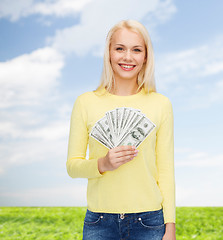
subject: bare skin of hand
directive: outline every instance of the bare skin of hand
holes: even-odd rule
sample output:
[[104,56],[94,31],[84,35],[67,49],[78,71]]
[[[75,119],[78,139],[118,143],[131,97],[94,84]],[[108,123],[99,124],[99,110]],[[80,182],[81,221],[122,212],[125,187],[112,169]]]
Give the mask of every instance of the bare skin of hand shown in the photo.
[[107,156],[98,159],[98,169],[101,174],[106,171],[112,171],[116,169],[122,165],[130,161],[136,156],[137,156],[138,150],[134,147],[136,146],[119,146],[109,150],[106,155]]
[[175,223],[167,223],[165,224],[166,226],[165,233],[162,239],[163,240],[176,240],[176,236],[175,233],[176,232],[175,227]]

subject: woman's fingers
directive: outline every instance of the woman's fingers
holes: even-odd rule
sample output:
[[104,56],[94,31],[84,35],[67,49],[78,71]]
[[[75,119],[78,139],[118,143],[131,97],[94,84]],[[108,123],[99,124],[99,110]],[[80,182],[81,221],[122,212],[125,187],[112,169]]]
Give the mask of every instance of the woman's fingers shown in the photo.
[[133,155],[139,151],[134,147],[136,146],[120,146],[118,147],[117,147],[113,149],[116,156],[116,157],[120,157],[129,155]]
[[134,150],[137,148],[135,146],[131,146],[127,145],[125,146],[119,146],[112,149],[114,152],[119,153],[117,152],[130,151]]
[[120,167],[120,166],[129,162],[135,158],[133,157],[131,157],[125,160],[121,159],[123,160],[116,162],[116,168]]
[[137,157],[138,151],[139,150],[136,150],[132,151],[127,151],[119,153],[116,155],[117,162],[124,162],[130,160],[132,160],[136,155]]
[[114,152],[112,153],[114,154],[113,156],[115,160],[116,164],[117,163],[123,162],[123,164],[131,160],[136,156],[137,156],[138,150],[133,146],[120,146],[113,149]]
[[138,150],[133,146],[125,145],[127,146],[119,146],[109,150],[106,156],[103,159],[102,158],[105,171],[109,170],[111,171],[117,168],[123,164],[128,162],[132,160],[138,154]]

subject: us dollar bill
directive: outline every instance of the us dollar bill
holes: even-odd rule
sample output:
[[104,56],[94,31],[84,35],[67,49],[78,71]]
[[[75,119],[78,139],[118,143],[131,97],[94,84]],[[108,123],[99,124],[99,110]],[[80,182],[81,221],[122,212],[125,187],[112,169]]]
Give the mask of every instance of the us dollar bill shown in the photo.
[[106,138],[103,134],[97,127],[98,126],[94,126],[92,129],[91,134],[90,132],[90,136],[91,136],[99,142],[105,146],[110,149],[111,149],[115,146],[110,145],[110,144]]
[[150,121],[149,119],[144,116],[143,116],[137,124],[133,127],[131,129],[122,139],[118,144],[117,142],[117,146],[124,145],[132,145],[138,147],[149,134],[155,127],[155,124]]
[[111,146],[115,146],[115,141],[114,134],[111,133],[110,126],[109,126],[107,117],[106,116],[104,117],[99,121],[98,120],[97,126],[99,131],[102,132],[102,133],[106,138],[110,144]]

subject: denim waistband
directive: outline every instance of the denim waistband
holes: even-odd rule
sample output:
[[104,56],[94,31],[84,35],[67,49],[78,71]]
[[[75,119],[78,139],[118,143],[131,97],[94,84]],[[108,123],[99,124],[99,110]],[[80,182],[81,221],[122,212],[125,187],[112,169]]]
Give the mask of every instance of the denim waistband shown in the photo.
[[88,209],[87,210],[89,213],[96,214],[100,215],[105,217],[106,216],[110,218],[115,218],[115,219],[119,218],[124,215],[126,219],[127,218],[136,218],[145,216],[149,215],[158,214],[163,214],[163,208],[160,208],[162,209],[151,211],[140,212],[134,213],[111,213],[97,212],[93,212]]

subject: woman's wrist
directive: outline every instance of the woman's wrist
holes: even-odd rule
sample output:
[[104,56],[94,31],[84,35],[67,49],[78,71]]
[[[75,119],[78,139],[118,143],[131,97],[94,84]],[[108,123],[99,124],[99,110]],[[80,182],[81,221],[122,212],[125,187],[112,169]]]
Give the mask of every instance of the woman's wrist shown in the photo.
[[175,231],[175,223],[168,223],[164,224],[166,225],[166,231],[172,231],[170,232]]
[[101,175],[102,174],[105,172],[104,165],[104,158],[102,157],[103,158],[99,158],[98,161],[98,169]]

